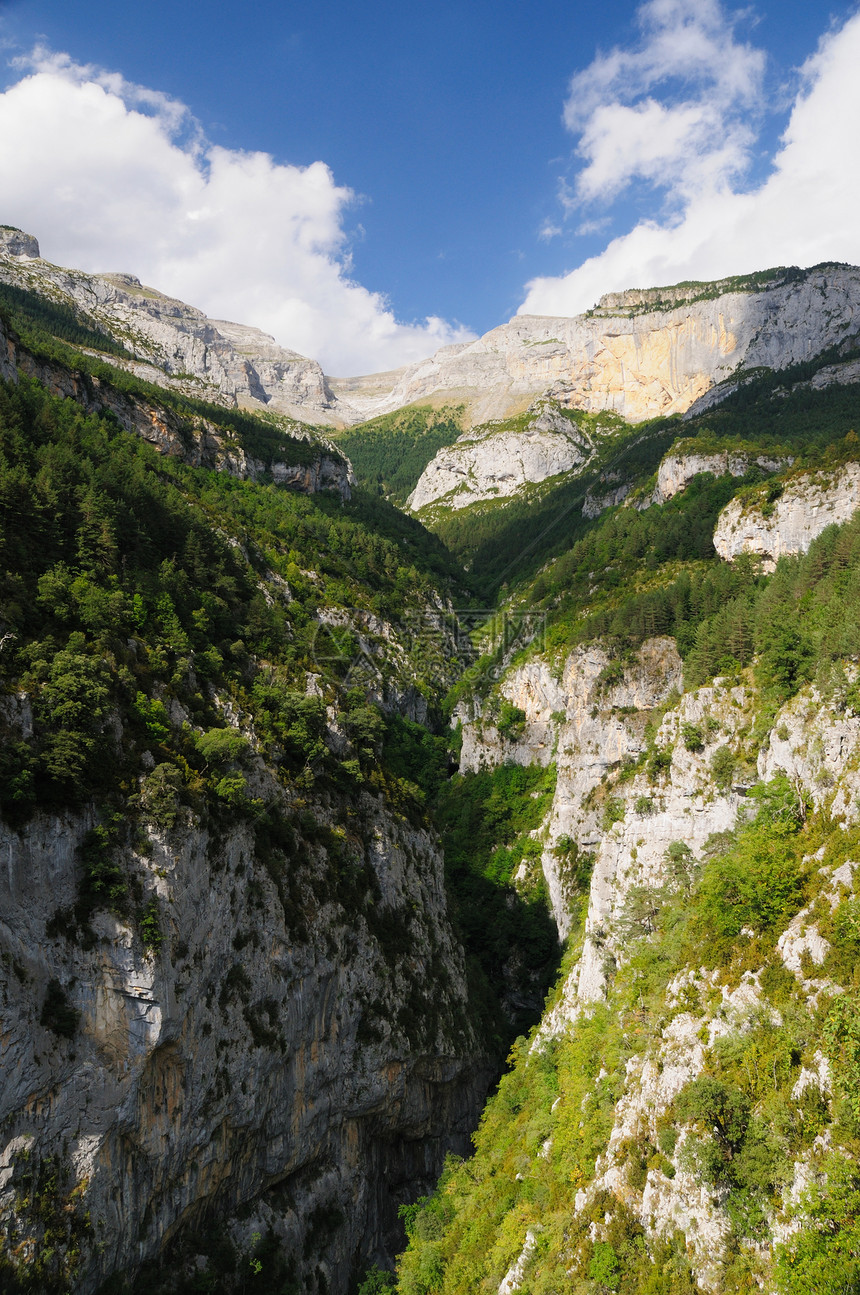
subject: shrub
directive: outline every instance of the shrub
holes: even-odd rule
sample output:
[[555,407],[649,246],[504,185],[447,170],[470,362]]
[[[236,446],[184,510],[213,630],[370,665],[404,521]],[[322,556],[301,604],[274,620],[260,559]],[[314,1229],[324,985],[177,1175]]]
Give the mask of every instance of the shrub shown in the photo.
[[841,994],[830,1007],[822,1033],[825,1050],[833,1068],[838,1087],[847,1101],[855,1119],[860,1120],[860,998]]
[[386,1292],[393,1292],[396,1288],[396,1282],[393,1274],[374,1265],[371,1269],[368,1270],[358,1286],[357,1295],[386,1295]]
[[704,746],[704,740],[701,728],[692,723],[686,722],[681,725],[681,734],[686,750],[690,752],[699,752],[703,750]]
[[499,735],[513,742],[523,735],[525,730],[527,717],[525,711],[511,703],[506,699],[502,699],[499,709],[499,714],[496,725]]
[[776,1247],[776,1278],[779,1291],[784,1295],[822,1295],[826,1292],[842,1292],[851,1295],[860,1288],[860,1175],[857,1164],[836,1153],[830,1153],[822,1163],[823,1177],[810,1188],[793,1212],[802,1225],[785,1243]]
[[167,763],[161,763],[155,767],[145,779],[141,787],[140,802],[147,817],[159,828],[169,829],[174,826],[177,818],[179,795],[183,785],[182,774],[175,766]]
[[658,780],[671,768],[673,752],[671,747],[659,747],[655,746],[650,753],[647,762],[647,774],[649,781],[654,782]]
[[713,779],[717,787],[724,790],[730,788],[736,765],[736,759],[729,746],[723,745],[716,750],[711,758],[710,766]]
[[624,801],[618,798],[609,798],[605,803],[601,819],[601,827],[604,832],[609,832],[616,822],[624,821],[626,809]]
[[139,924],[142,942],[145,948],[155,951],[159,949],[163,940],[163,935],[160,922],[159,909],[157,897],[153,894],[143,909]]

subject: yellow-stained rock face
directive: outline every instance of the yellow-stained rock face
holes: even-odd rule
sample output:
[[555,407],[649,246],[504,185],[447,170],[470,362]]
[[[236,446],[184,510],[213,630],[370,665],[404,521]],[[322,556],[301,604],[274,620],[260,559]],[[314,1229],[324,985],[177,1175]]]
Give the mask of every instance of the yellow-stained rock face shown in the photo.
[[391,386],[353,387],[343,393],[366,418],[448,391],[466,404],[472,424],[509,415],[522,404],[523,396],[551,391],[571,407],[593,412],[611,410],[634,422],[685,411],[740,368],[781,368],[806,359],[854,334],[860,322],[860,269],[826,265],[799,277],[777,276],[754,291],[739,291],[731,284],[699,285],[692,295],[679,289],[614,294],[593,311],[576,317],[518,316],[469,344],[445,348],[432,357],[391,375]]

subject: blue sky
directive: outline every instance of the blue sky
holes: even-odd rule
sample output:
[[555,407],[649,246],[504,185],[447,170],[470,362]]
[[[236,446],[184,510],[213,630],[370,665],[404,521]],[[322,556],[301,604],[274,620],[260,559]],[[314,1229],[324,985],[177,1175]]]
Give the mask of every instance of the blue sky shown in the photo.
[[[607,289],[750,269],[809,257],[860,260],[860,236],[851,229],[852,187],[821,195],[846,216],[828,234],[810,196],[803,223],[796,196],[767,188],[787,144],[780,137],[793,122],[808,161],[819,152],[808,130],[825,132],[836,108],[846,170],[860,157],[860,106],[844,73],[857,5],[836,2],[826,9],[789,0],[740,8],[714,0],[609,0],[593,3],[348,4],[259,3],[248,9],[216,3],[118,5],[94,0],[0,0],[5,92],[0,98],[0,221],[28,226],[50,259],[88,269],[126,269],[217,314],[261,325],[286,345],[321,358],[330,373],[379,369],[431,353],[436,345],[490,329],[524,307],[544,313],[574,313]],[[754,212],[748,198],[764,194]]]

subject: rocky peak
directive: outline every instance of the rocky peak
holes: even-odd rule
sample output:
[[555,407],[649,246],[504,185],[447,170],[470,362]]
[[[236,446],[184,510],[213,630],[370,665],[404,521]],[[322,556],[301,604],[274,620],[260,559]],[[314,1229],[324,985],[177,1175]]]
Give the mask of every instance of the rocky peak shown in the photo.
[[3,225],[0,229],[0,254],[17,258],[40,259],[40,251],[37,239],[15,227]]

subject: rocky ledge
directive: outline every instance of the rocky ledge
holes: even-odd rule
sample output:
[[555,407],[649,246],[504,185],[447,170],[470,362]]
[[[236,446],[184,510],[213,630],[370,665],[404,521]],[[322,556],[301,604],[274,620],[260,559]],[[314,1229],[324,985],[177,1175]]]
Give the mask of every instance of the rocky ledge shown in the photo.
[[452,445],[439,451],[424,471],[408,501],[408,507],[415,512],[437,501],[457,511],[479,501],[503,498],[518,494],[525,486],[538,483],[584,464],[592,452],[591,438],[551,399],[538,399],[528,410],[522,425],[491,424],[463,435]]
[[745,492],[731,500],[720,514],[714,536],[714,546],[721,557],[730,561],[745,553],[760,556],[764,570],[773,571],[780,556],[806,552],[812,542],[827,526],[847,522],[860,505],[860,462],[847,462],[826,471],[798,474],[783,484],[775,481],[750,493]]

